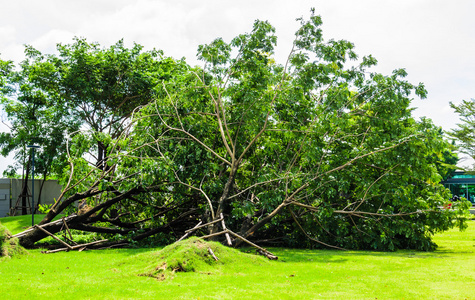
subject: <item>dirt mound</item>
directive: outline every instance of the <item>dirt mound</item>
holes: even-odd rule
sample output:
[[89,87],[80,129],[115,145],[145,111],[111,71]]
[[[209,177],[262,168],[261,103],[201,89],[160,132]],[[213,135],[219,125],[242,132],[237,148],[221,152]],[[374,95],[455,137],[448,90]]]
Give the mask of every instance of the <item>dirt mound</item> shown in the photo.
[[197,272],[210,274],[216,271],[223,266],[227,264],[231,264],[237,261],[247,261],[251,263],[261,262],[268,263],[263,257],[244,253],[238,250],[224,246],[216,242],[208,242],[196,237],[194,237],[172,244],[153,254],[153,258],[154,264],[148,268],[145,273],[140,274],[140,276],[147,276],[156,278],[160,280],[164,280],[169,278],[173,278],[176,272]]
[[0,226],[0,257],[11,257],[20,254],[24,254],[28,252],[23,248],[23,247],[19,245],[18,240],[19,239],[15,238],[10,239],[7,237],[11,236],[11,234],[6,227],[4,227],[1,223]]

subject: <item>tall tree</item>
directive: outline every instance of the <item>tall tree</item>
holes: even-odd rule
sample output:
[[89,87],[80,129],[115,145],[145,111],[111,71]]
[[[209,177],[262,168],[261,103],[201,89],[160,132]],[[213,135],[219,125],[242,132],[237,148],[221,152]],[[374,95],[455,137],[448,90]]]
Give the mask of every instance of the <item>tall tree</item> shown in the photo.
[[[43,68],[49,68],[49,65],[31,65],[29,58],[38,54],[27,48],[26,54],[28,59],[20,64],[20,71],[15,71],[12,62],[1,62],[5,67],[2,88],[0,92],[1,98],[0,102],[6,114],[5,124],[9,127],[9,131],[0,133],[0,144],[1,154],[5,156],[14,153],[15,163],[5,171],[5,175],[14,176],[19,170],[23,169],[23,178],[26,183],[31,167],[31,153],[26,145],[39,144],[43,147],[37,152],[35,166],[37,174],[42,174],[44,181],[52,171],[53,165],[57,164],[59,168],[63,168],[65,163],[63,150],[66,146],[65,139],[66,132],[77,130],[80,125],[66,113],[62,106],[56,106],[46,92],[40,89],[32,79],[44,72]],[[23,213],[26,214],[26,197],[27,193],[26,184],[24,184],[22,201]],[[40,200],[43,184],[37,196]]]
[[458,105],[451,102],[450,101],[450,105],[454,110],[460,117],[461,123],[457,123],[457,128],[449,132],[449,135],[454,138],[459,142],[459,151],[467,155],[473,159],[475,159],[475,99],[471,99],[469,100],[464,100]]
[[73,44],[67,45],[58,45],[59,57],[52,57],[48,60],[57,67],[54,71],[61,75],[56,79],[51,73],[44,77],[49,79],[42,86],[47,87],[54,85],[52,91],[58,96],[57,101],[59,105],[67,106],[73,115],[77,117],[97,135],[97,155],[96,159],[99,166],[106,160],[107,152],[107,145],[101,139],[101,135],[105,133],[114,138],[123,130],[124,123],[138,106],[148,103],[156,96],[154,87],[160,82],[169,78],[175,68],[179,68],[179,63],[170,58],[164,58],[162,52],[155,50],[143,52],[143,47],[137,44],[129,49],[125,47],[122,40],[108,48],[103,49],[96,43],[89,43],[85,40],[77,38]]
[[[162,52],[155,50],[144,52],[142,46],[136,44],[130,49],[125,47],[122,40],[108,48],[102,48],[96,43],[88,43],[85,39],[75,38],[74,43],[65,45],[57,44],[58,55],[45,55],[30,46],[25,48],[26,58],[20,65],[20,70],[15,72],[11,62],[2,62],[3,77],[2,102],[10,123],[10,132],[3,133],[0,137],[2,145],[2,155],[6,155],[15,149],[23,147],[34,140],[44,146],[39,159],[41,172],[45,175],[56,163],[60,162],[53,170],[61,173],[66,162],[64,151],[56,152],[60,149],[65,149],[66,134],[74,132],[80,128],[87,128],[96,143],[86,150],[95,158],[95,164],[102,168],[107,155],[107,144],[104,138],[104,133],[114,139],[123,130],[124,126],[134,109],[152,100],[156,95],[154,86],[170,77],[174,69],[179,67],[180,62],[162,56]],[[17,155],[18,166],[23,163],[24,151]]]

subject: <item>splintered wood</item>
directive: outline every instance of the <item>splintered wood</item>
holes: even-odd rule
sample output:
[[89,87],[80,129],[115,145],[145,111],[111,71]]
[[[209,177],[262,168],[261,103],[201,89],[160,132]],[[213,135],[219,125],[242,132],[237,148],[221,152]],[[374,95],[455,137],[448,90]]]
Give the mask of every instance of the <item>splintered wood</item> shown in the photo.
[[218,259],[215,255],[211,248],[209,247],[208,246],[208,251],[210,254],[215,260],[216,261],[218,261]]

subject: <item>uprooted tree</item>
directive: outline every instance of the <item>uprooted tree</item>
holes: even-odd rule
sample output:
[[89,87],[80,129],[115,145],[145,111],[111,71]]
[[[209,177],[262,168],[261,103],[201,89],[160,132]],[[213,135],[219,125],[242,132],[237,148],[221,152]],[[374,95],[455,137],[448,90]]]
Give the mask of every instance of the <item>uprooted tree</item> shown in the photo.
[[[205,63],[202,68],[181,65],[180,71],[157,85],[154,100],[121,119],[122,130],[113,136],[104,132],[98,134],[93,129],[72,134],[67,146],[69,167],[65,172],[63,194],[40,223],[48,232],[56,233],[64,227],[61,222],[51,222],[58,214],[77,212],[77,203],[81,202],[81,212],[67,217],[68,228],[101,233],[114,239],[99,245],[139,241],[152,237],[167,242],[178,238],[200,221],[211,222],[223,216],[227,228],[254,242],[296,246],[325,246],[341,248],[393,250],[399,248],[434,249],[431,234],[463,223],[463,203],[451,210],[440,209],[450,197],[447,190],[440,184],[443,154],[451,148],[440,131],[428,119],[413,120],[409,106],[412,92],[424,98],[426,93],[422,85],[415,86],[404,79],[406,72],[400,68],[387,77],[369,70],[377,62],[371,55],[358,61],[352,43],[345,41],[323,41],[320,17],[312,15],[309,20],[302,19],[287,61],[282,65],[275,62],[272,55],[277,41],[272,25],[256,20],[251,33],[239,35],[228,44],[220,38],[198,48],[198,57]],[[102,168],[88,159],[98,143],[107,146],[107,167]],[[42,230],[35,229],[20,238],[21,245],[30,246],[47,236]],[[221,222],[197,230],[198,235],[219,234]],[[234,245],[240,244],[240,239],[234,239]]]

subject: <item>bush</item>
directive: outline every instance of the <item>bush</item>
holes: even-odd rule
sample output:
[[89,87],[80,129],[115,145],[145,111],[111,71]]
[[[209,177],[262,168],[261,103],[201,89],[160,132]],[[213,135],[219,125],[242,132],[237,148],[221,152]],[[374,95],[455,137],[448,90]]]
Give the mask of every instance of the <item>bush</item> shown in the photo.
[[27,252],[23,247],[19,245],[19,242],[17,238],[9,238],[11,235],[7,228],[0,224],[0,257],[11,257],[16,255],[23,254],[27,253]]

